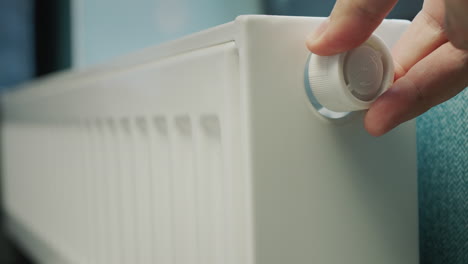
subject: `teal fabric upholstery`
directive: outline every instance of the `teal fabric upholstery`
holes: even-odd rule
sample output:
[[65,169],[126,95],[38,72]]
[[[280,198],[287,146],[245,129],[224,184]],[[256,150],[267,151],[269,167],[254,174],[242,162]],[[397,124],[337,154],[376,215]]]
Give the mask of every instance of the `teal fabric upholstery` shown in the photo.
[[418,168],[420,229],[420,241],[421,263],[426,264],[468,264],[468,258],[468,89],[465,89],[462,93],[441,105],[433,108],[417,119]]

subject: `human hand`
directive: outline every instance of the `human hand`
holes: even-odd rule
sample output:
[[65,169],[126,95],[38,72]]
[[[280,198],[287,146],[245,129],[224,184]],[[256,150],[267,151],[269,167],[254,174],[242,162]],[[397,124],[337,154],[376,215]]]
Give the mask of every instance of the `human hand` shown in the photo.
[[[371,135],[378,136],[383,135],[400,124],[421,115],[432,107],[449,99],[463,90],[468,84],[468,0],[425,0],[423,7],[407,30],[393,48],[392,52],[395,63],[395,81],[391,88],[378,98],[371,106],[365,117],[365,128]],[[331,15],[308,39],[306,44],[310,51],[319,55],[328,56],[347,51],[359,46],[368,38],[394,6],[398,0],[337,0]]]

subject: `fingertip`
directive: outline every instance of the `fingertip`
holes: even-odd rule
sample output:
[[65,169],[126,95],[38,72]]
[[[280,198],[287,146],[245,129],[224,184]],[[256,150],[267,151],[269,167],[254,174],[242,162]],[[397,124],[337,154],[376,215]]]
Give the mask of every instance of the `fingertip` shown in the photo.
[[377,120],[368,112],[365,117],[364,122],[364,126],[366,130],[371,136],[375,137],[379,137],[385,134],[390,130],[386,128],[385,125]]
[[322,56],[332,56],[352,49],[360,45],[363,41],[355,42],[357,41],[344,40],[341,38],[336,36],[337,34],[330,33],[325,31],[322,35],[317,38],[315,35],[312,35],[307,38],[306,45],[309,50],[313,53]]
[[379,25],[398,0],[386,0],[380,1],[377,5],[370,0],[354,1],[337,0],[329,19],[325,20],[307,40],[307,46],[310,51],[321,56],[329,56],[350,50],[357,47],[366,41],[372,33]]
[[313,53],[320,55],[325,56],[326,50],[326,44],[325,46],[322,40],[323,40],[323,35],[325,34],[329,24],[329,18],[328,18],[322,22],[315,30],[314,32],[307,37],[306,41],[306,45],[309,50]]
[[306,45],[309,51],[320,56],[332,56],[342,52],[343,51],[338,50],[330,49],[325,42],[320,40],[315,40],[317,41],[311,41],[306,43]]
[[397,105],[399,101],[400,96],[396,90],[389,89],[388,91],[381,96],[373,103],[368,111],[365,116],[364,122],[364,126],[368,133],[376,137],[382,136],[394,128],[399,125],[398,112],[399,110]]
[[306,43],[307,47],[311,52],[321,56],[330,56],[351,50],[358,47],[368,39],[372,34],[373,29],[365,30],[366,31],[353,30],[356,26],[349,23],[344,23],[341,21],[336,21],[327,26],[327,29],[322,32],[312,34],[307,38]]
[[315,34],[312,34],[308,36],[306,40],[306,46],[309,51],[317,54],[316,51],[321,49],[319,44],[317,48],[317,41],[314,35]]
[[341,18],[336,18],[332,21],[328,18],[323,22],[322,22],[312,34],[307,37],[306,42],[306,46],[311,52],[321,56],[332,56],[355,48],[367,40],[372,33],[372,31],[368,31],[362,32],[353,30],[354,26],[349,23],[343,22]]

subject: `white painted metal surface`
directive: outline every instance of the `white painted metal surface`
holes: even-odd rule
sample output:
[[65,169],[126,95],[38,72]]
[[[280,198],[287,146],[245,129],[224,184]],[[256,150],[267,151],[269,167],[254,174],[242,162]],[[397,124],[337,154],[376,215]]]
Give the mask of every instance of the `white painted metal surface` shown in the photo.
[[[415,125],[411,121],[379,139],[369,136],[362,126],[362,113],[354,113],[340,120],[329,120],[317,113],[308,100],[304,85],[304,69],[309,54],[305,47],[305,36],[321,22],[321,18],[242,16],[234,22],[85,71],[62,73],[28,84],[19,90],[3,95],[2,153],[5,206],[8,217],[7,226],[13,237],[42,263],[280,264],[286,263],[363,264],[418,263]],[[390,47],[409,23],[389,19],[376,32]]]

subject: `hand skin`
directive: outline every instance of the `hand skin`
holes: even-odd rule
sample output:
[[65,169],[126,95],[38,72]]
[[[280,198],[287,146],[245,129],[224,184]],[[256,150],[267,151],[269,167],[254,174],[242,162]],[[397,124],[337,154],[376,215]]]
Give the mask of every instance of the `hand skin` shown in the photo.
[[[381,136],[402,123],[421,115],[432,107],[449,99],[463,90],[468,84],[468,0],[425,0],[423,7],[407,30],[393,48],[392,52],[395,63],[395,81],[392,87],[375,101],[366,114],[364,124],[367,131],[374,136]],[[328,56],[347,51],[355,48],[367,40],[372,33],[396,4],[397,0],[337,0],[330,17],[307,39],[306,44],[310,51],[319,55]]]

